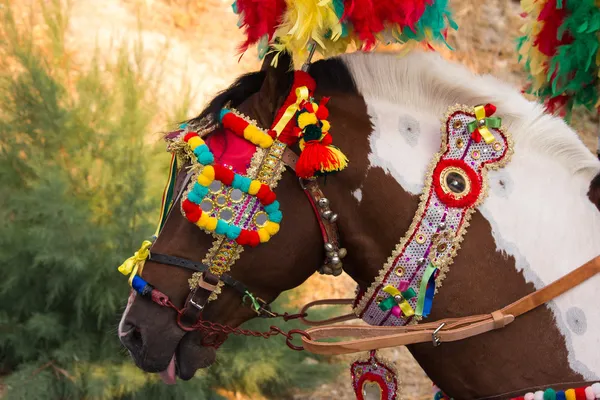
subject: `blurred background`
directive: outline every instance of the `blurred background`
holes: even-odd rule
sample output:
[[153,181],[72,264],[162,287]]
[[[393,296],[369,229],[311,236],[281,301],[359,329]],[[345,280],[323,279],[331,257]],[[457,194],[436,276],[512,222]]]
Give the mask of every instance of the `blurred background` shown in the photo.
[[[243,40],[228,0],[0,0],[0,231],[0,398],[5,399],[302,399],[353,399],[347,363],[352,357],[321,357],[288,351],[283,342],[231,337],[221,349],[217,363],[191,380],[168,388],[157,377],[137,370],[117,340],[116,327],[130,289],[116,268],[154,228],[169,159],[160,136],[169,124],[198,114],[205,103],[242,73],[260,68],[255,49],[240,57],[236,48]],[[517,60],[515,48],[522,21],[518,2],[502,0],[450,0],[459,29],[447,39],[454,50],[441,50],[444,56],[459,61],[478,73],[490,73],[521,88],[527,78]],[[335,278],[317,275],[279,301],[281,306],[290,309],[315,298],[353,296],[354,284],[347,275]],[[404,348],[384,352],[399,365],[405,399],[431,399],[431,382]],[[595,145],[596,115],[576,109],[571,122],[590,149]],[[266,329],[264,322],[252,321],[247,328]],[[379,47],[375,51],[394,51],[394,47]]]

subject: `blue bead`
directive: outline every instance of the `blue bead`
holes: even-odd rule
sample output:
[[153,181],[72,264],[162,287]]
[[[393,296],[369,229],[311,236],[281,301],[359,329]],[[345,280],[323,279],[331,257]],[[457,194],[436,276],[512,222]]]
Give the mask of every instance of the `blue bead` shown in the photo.
[[226,235],[229,239],[233,240],[237,239],[241,232],[241,228],[237,226],[231,225],[228,228]]
[[188,194],[188,200],[193,203],[196,204],[200,204],[202,201],[204,197],[205,196],[200,196],[194,191],[190,191]]
[[137,275],[136,274],[133,278],[132,282],[132,286],[134,290],[135,290],[139,293],[141,293],[148,283],[140,277]]
[[208,151],[201,154],[197,157],[199,162],[200,163],[204,165],[211,165],[214,161],[214,157],[212,153],[213,152]]
[[225,108],[223,108],[220,112],[219,119],[221,123],[223,119],[226,114],[230,112],[231,111]]
[[228,231],[230,226],[228,223],[223,220],[219,219],[217,222],[217,226],[215,230],[215,233],[222,235],[228,234],[227,233]]
[[566,400],[566,395],[564,391],[557,391],[556,394],[556,400]]
[[242,184],[243,178],[241,175],[237,174],[235,174],[231,185],[233,188],[240,189]]
[[203,198],[208,194],[209,190],[209,188],[200,184],[197,181],[194,185],[193,190],[194,193],[201,198]]
[[249,188],[252,181],[250,178],[246,177],[242,177],[242,182],[239,189],[246,193],[248,193]]
[[274,202],[264,207],[265,212],[266,212],[269,214],[275,211],[279,210],[279,206],[280,206],[279,202],[276,199]]
[[282,219],[283,216],[281,211],[278,210],[270,213],[268,213],[269,217],[269,220],[276,223],[280,223]]

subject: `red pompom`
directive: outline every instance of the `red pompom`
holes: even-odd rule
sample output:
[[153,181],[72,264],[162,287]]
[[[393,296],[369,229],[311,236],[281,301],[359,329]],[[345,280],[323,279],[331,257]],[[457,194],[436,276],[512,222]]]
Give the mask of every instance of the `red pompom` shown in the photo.
[[579,388],[574,388],[575,392],[576,400],[585,400],[587,399],[584,386]]
[[270,128],[267,132],[270,137],[274,139],[277,138],[277,132],[271,129]]
[[243,137],[243,133],[245,128],[250,124],[244,119],[239,117],[232,112],[227,112],[223,117],[221,122],[223,126],[231,131],[237,135]]
[[239,235],[236,240],[237,243],[241,245],[246,245],[250,244],[250,231],[246,230],[247,229],[242,229]]
[[260,238],[257,231],[249,231],[249,243],[248,243],[251,247],[255,247],[259,245],[260,243]]
[[195,210],[199,207],[198,205],[192,202],[188,199],[186,198],[182,203],[182,208],[186,213],[191,212]]
[[484,106],[486,117],[489,117],[493,115],[496,111],[496,106],[490,103],[489,103]]
[[324,105],[319,105],[319,107],[316,113],[317,118],[320,120],[326,120],[329,116],[329,112],[326,106]]
[[260,186],[258,193],[257,191],[256,197],[261,201],[262,204],[264,198],[271,192],[272,193],[271,189],[265,184],[261,184],[261,188]]
[[232,184],[234,177],[234,172],[228,168],[220,164],[215,164],[213,168],[214,168],[215,174],[215,180],[219,181],[228,186]]
[[187,142],[188,142],[191,137],[197,136],[199,135],[195,132],[191,132],[187,133],[184,137],[184,141]]
[[274,192],[273,191],[269,191],[260,199],[261,205],[262,203],[265,207],[266,206],[272,203],[276,200],[276,196]]
[[200,207],[196,204],[190,201],[188,200],[190,199],[185,199],[182,203],[182,208],[184,211],[187,219],[192,222],[195,223],[199,219],[202,214],[202,211]]

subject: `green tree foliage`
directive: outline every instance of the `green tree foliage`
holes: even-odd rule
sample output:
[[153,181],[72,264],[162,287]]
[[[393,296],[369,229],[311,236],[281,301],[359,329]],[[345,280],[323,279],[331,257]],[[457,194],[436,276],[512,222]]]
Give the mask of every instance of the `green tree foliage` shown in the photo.
[[[160,184],[156,183],[156,165],[162,165],[166,175],[168,160],[163,145],[149,146],[145,138],[158,111],[155,86],[158,75],[144,67],[141,47],[122,46],[111,62],[96,56],[86,66],[77,65],[65,45],[65,31],[68,25],[68,11],[58,0],[40,2],[35,9],[40,20],[29,24],[17,23],[9,3],[0,4],[0,201],[0,373],[6,399],[41,399],[176,398],[217,399],[214,388],[222,387],[248,394],[274,395],[278,398],[293,386],[326,378],[332,370],[326,363],[306,363],[307,355],[288,351],[281,340],[230,338],[220,353],[221,359],[217,365],[188,382],[169,387],[158,382],[156,375],[145,374],[135,367],[117,341],[116,326],[128,292],[127,282],[115,269],[153,230],[160,202]],[[267,329],[267,321],[253,321],[248,328]]]

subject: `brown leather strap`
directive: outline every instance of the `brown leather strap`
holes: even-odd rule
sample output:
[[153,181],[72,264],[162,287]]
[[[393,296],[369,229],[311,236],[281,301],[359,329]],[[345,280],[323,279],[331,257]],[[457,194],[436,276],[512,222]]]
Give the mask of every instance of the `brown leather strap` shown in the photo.
[[[324,274],[330,274],[336,276],[341,274],[343,265],[341,261],[346,255],[346,249],[340,247],[339,232],[337,222],[337,216],[330,207],[329,201],[325,196],[319,185],[317,179],[305,180],[300,179],[300,184],[306,195],[317,218],[323,239],[326,256],[323,265],[319,271]],[[292,150],[286,147],[282,156],[282,160],[286,166],[295,171],[295,167],[298,157]]]
[[181,323],[191,327],[193,325],[199,320],[211,294],[213,293],[216,288],[219,281],[219,277],[207,271],[205,271],[202,276],[197,287],[189,293],[180,318]]
[[[307,303],[301,310],[299,314],[303,315],[307,315],[309,309],[317,306],[330,305],[352,305],[355,299],[323,299]],[[321,326],[334,323],[342,322],[359,318],[353,313],[343,315],[323,320],[310,320],[304,317],[301,317],[300,320],[304,323],[308,325],[315,326]]]
[[[302,338],[304,348],[308,351],[318,354],[345,354],[376,349],[428,342],[439,343],[461,340],[493,330],[501,328],[513,322],[515,318],[553,299],[590,278],[600,272],[600,255],[582,266],[541,289],[532,293],[501,309],[492,313],[452,319],[447,319],[418,325],[399,327],[384,327],[355,325],[315,327],[306,331],[312,339]],[[331,343],[317,341],[321,339],[339,338],[348,337],[357,339]]]

